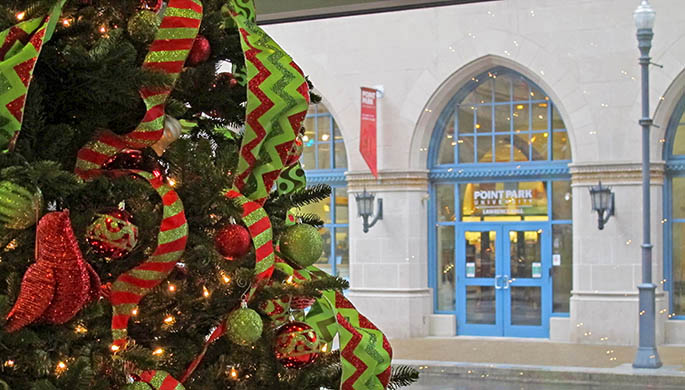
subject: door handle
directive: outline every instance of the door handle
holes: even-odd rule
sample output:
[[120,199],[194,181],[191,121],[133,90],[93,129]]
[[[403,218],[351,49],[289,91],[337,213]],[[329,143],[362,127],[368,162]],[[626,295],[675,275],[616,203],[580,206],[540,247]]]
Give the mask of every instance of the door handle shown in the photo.
[[494,286],[496,290],[498,290],[502,289],[502,287],[499,282],[501,277],[503,277],[500,275],[496,275],[494,279]]
[[509,275],[503,275],[505,283],[503,288],[505,289],[509,289],[510,283]]

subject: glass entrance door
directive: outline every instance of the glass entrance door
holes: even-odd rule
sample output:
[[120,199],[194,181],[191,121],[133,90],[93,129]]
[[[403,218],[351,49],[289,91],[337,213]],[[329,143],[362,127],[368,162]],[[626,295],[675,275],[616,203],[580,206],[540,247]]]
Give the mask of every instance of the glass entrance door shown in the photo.
[[533,337],[548,337],[551,287],[549,273],[551,264],[549,259],[550,247],[549,227],[545,224],[525,223],[486,224],[482,223],[462,224],[457,234],[457,273],[458,333],[468,335]]

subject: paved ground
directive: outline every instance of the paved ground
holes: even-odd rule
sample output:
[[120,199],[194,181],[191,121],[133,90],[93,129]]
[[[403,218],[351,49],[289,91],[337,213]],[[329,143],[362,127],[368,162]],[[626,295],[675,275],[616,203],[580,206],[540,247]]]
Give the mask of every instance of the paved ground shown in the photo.
[[631,364],[635,356],[636,347],[603,345],[589,345],[558,343],[538,339],[480,338],[462,336],[449,338],[391,339],[394,352],[393,364],[410,365],[419,369],[421,373],[420,381],[406,390],[631,390],[656,389],[685,390],[685,346],[659,346],[658,351],[664,366],[659,369],[634,369]]
[[[590,345],[559,343],[536,339],[482,338],[461,336],[449,338],[438,338],[434,337],[410,339],[399,339],[391,340],[395,359],[419,361],[433,361],[508,364],[517,364],[539,366],[564,366],[606,368],[611,368],[626,364],[632,363],[635,356],[636,348],[628,346]],[[681,346],[659,346],[658,352],[663,364],[685,372],[685,345]]]

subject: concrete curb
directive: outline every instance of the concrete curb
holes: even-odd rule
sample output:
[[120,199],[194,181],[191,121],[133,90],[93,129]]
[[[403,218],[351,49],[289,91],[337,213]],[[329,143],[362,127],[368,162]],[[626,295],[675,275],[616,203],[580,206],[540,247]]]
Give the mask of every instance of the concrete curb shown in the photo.
[[479,363],[446,362],[439,361],[393,360],[393,365],[406,365],[418,368],[423,379],[435,378],[456,380],[479,379],[485,379],[489,381],[500,381],[528,383],[571,384],[607,387],[634,387],[656,389],[685,389],[685,372],[677,370],[681,367],[669,366],[654,370],[648,369],[633,369],[630,364],[622,365],[615,368],[569,367]]

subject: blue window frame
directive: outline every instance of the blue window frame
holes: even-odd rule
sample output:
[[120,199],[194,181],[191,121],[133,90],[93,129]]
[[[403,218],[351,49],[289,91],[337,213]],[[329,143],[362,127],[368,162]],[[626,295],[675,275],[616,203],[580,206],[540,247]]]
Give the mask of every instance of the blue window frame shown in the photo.
[[664,158],[667,162],[667,177],[664,194],[664,240],[665,246],[664,263],[664,277],[662,281],[664,288],[670,293],[668,318],[685,319],[685,198],[682,194],[685,194],[685,95],[682,96],[668,124],[666,146],[664,150]]
[[[458,314],[461,329],[470,328],[463,323],[464,308],[471,301],[463,296],[468,293],[457,278],[466,276],[464,257],[463,234],[471,227],[497,225],[492,231],[505,235],[496,246],[504,251],[514,250],[504,244],[517,241],[502,233],[527,226],[537,232],[539,225],[545,236],[544,245],[538,245],[545,273],[539,277],[550,283],[542,288],[544,306],[542,313],[546,316],[568,316],[572,276],[572,237],[570,176],[568,165],[571,159],[571,150],[565,125],[550,97],[531,81],[517,73],[501,66],[472,78],[460,89],[443,109],[433,131],[428,161],[431,182],[430,193],[432,205],[429,210],[429,281],[434,290],[434,309],[435,313]],[[467,211],[466,204],[472,206],[475,188],[488,188],[493,191],[522,190],[535,195],[537,206],[538,211],[532,214],[533,207],[527,204],[520,209],[504,206],[491,209],[504,215],[488,215],[484,212]],[[539,328],[521,331],[515,326],[510,326],[508,334],[538,336],[548,333],[548,321]],[[512,256],[498,257],[497,264],[504,264],[503,260]],[[502,278],[484,282],[492,282],[499,286]],[[511,313],[511,308],[502,307],[503,313]],[[508,198],[501,206],[514,200]]]
[[311,105],[304,123],[305,133],[303,137],[304,151],[300,161],[305,169],[308,185],[321,183],[330,185],[333,190],[330,198],[315,204],[302,208],[303,212],[314,213],[322,217],[325,223],[321,231],[324,242],[324,253],[317,263],[319,267],[334,275],[349,279],[349,222],[347,184],[344,173],[347,167],[347,160],[344,141],[339,128],[329,110],[323,104]]

